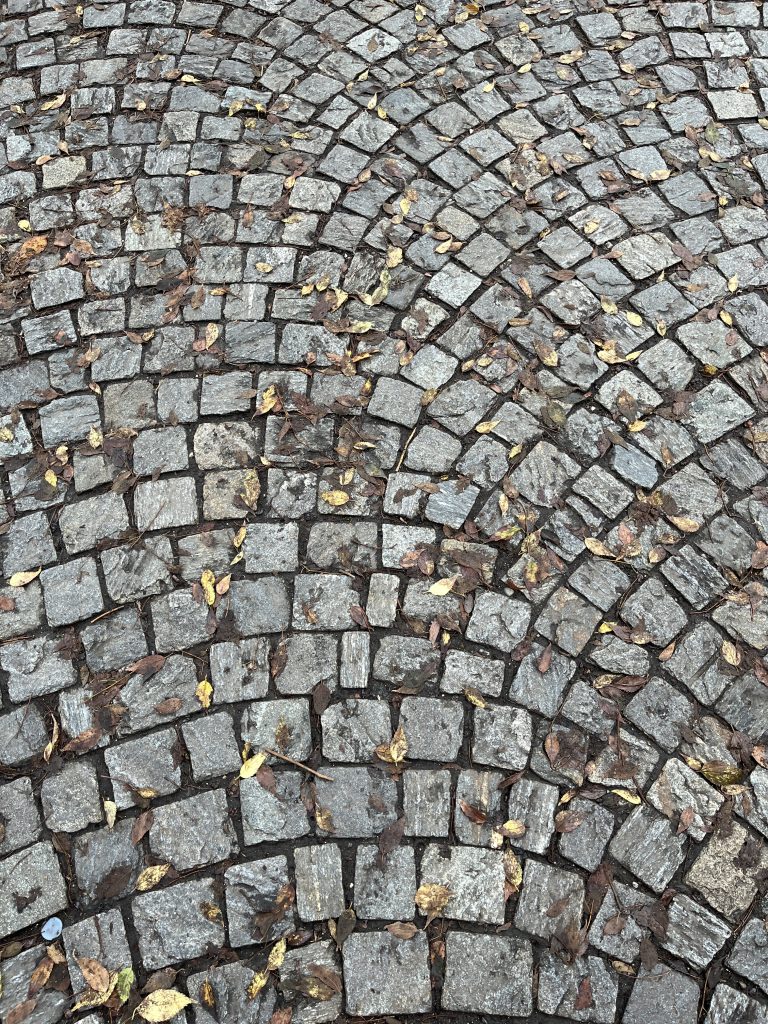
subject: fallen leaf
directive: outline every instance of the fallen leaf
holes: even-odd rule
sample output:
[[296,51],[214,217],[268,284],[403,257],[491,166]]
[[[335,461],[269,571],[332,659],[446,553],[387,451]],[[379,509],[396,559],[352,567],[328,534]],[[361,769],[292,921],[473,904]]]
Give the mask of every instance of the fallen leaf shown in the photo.
[[169,870],[170,864],[166,863],[145,868],[138,877],[135,888],[139,892],[144,892],[153,888],[159,883]]
[[93,958],[83,957],[77,957],[77,962],[80,969],[87,984],[94,990],[101,993],[106,992],[110,985],[110,972],[103,965]]
[[10,578],[8,582],[11,587],[22,587],[27,585],[39,576],[42,570],[42,566],[38,569],[14,573]]
[[214,691],[212,685],[207,679],[203,679],[198,684],[195,691],[195,695],[202,707],[206,709],[211,706]]
[[186,995],[176,990],[166,989],[159,989],[149,994],[137,1007],[134,1012],[152,1024],[159,1024],[170,1020],[188,1005],[194,1004],[195,1001]]
[[438,596],[444,596],[451,592],[459,578],[458,574],[441,579],[437,581],[429,587],[429,593]]
[[634,805],[639,805],[642,801],[640,797],[635,793],[629,790],[622,788],[614,788],[609,791],[624,801]]
[[104,800],[103,804],[107,826],[110,830],[113,828],[116,820],[117,812],[117,806],[115,802],[110,800]]
[[215,584],[216,583],[215,574],[209,569],[205,569],[201,575],[200,579],[200,583],[207,605],[212,606],[215,602],[216,597]]
[[260,750],[258,753],[246,759],[240,769],[240,778],[245,779],[250,778],[258,772],[266,760],[267,754]]
[[438,883],[424,883],[418,889],[415,896],[415,902],[420,911],[427,916],[427,925],[442,913],[453,895],[449,887]]
[[587,537],[584,542],[586,548],[592,553],[601,557],[615,558],[614,553],[601,541],[594,537]]
[[350,495],[342,490],[332,490],[323,492],[320,495],[323,501],[332,506],[339,507],[348,503],[350,499]]
[[388,763],[399,765],[403,761],[408,749],[408,743],[403,730],[402,726],[399,726],[395,733],[391,742],[378,745],[375,749],[376,755],[382,760]]

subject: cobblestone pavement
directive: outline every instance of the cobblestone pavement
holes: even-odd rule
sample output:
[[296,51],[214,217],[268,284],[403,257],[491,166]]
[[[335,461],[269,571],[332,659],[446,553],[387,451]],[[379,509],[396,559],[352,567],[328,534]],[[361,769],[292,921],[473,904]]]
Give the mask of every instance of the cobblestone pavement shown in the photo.
[[0,1019],[6,1024],[125,1020],[234,1024],[508,1020],[696,1024],[768,1023],[768,665],[768,304],[768,226],[762,185],[768,181],[768,3],[547,0],[524,4],[454,0],[52,1],[8,0],[1,28],[0,561]]

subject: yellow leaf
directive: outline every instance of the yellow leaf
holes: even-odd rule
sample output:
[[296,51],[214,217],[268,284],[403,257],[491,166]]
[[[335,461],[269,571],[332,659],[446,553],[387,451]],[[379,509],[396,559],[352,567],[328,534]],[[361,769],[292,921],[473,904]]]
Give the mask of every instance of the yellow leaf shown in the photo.
[[266,753],[261,751],[245,760],[240,769],[240,778],[246,779],[252,777],[258,772],[265,762],[267,757]]
[[427,925],[442,913],[452,896],[452,892],[448,886],[437,883],[424,883],[418,889],[415,896],[415,902],[420,911],[427,916]]
[[733,667],[737,667],[741,664],[742,656],[741,652],[737,646],[730,641],[724,640],[722,644],[721,651],[723,657],[726,662]]
[[117,806],[115,802],[110,800],[104,800],[103,805],[108,829],[113,829],[116,820],[117,812]]
[[388,250],[386,264],[389,269],[394,269],[402,263],[403,259],[403,250],[399,247],[394,247],[389,249]]
[[203,679],[197,686],[195,691],[195,695],[202,707],[207,709],[211,706],[213,694],[213,687],[207,679]]
[[87,438],[89,446],[94,449],[96,449],[102,445],[103,441],[103,435],[99,429],[92,425],[89,430]]
[[592,553],[601,557],[614,558],[615,556],[613,552],[602,542],[598,539],[593,537],[587,537],[584,542],[586,548]]
[[2,427],[0,430],[0,442],[5,443],[11,443],[15,436],[13,431],[8,427]]
[[732,785],[739,783],[743,777],[743,772],[734,764],[722,761],[716,760],[707,762],[701,765],[700,770],[701,775],[711,783],[720,787]]
[[515,819],[510,819],[503,824],[500,828],[500,831],[509,838],[518,838],[523,836],[526,831],[526,827],[523,822]]
[[479,691],[471,687],[468,687],[463,690],[465,698],[473,705],[483,709],[487,707],[487,703]]
[[632,966],[622,961],[614,960],[612,963],[612,967],[619,973],[625,976],[635,976],[635,971]]
[[483,93],[490,93],[495,87],[495,81],[490,81],[484,85],[482,89]]
[[240,492],[240,496],[244,503],[250,508],[254,508],[258,501],[261,491],[261,487],[257,471],[255,469],[251,469],[246,472],[244,479],[243,486]]
[[453,240],[451,236],[449,238],[442,242],[436,247],[434,251],[439,254],[443,254],[447,253],[450,249]]
[[541,362],[548,367],[556,367],[559,361],[557,353],[552,346],[537,340],[534,344],[535,351]]
[[143,870],[138,877],[135,888],[139,892],[145,892],[155,887],[162,879],[169,870],[170,865],[168,863],[149,867]]
[[640,420],[635,420],[628,425],[628,430],[631,432],[640,432],[644,430],[648,425],[648,421]]
[[475,428],[476,432],[483,434],[489,433],[501,422],[497,420],[492,420],[490,421],[485,421],[478,424]]
[[210,607],[214,604],[216,599],[215,586],[215,574],[209,569],[205,569],[201,575],[200,582],[206,602]]
[[267,970],[273,971],[279,969],[282,965],[285,958],[287,947],[286,940],[283,938],[275,944],[269,954],[267,965]]
[[403,761],[408,749],[408,743],[401,725],[396,731],[391,742],[380,744],[375,748],[376,755],[382,760],[388,763],[398,765]]
[[614,301],[604,296],[602,296],[600,300],[601,306],[605,313],[611,315],[618,313],[618,306]]
[[148,994],[135,1010],[135,1014],[137,1014],[152,1024],[160,1024],[170,1020],[187,1006],[196,1002],[186,995],[176,990],[166,989],[158,989]]
[[509,460],[513,460],[519,455],[520,455],[523,449],[523,444],[517,444],[510,448],[507,454]]
[[650,181],[660,181],[668,179],[671,173],[669,169],[665,168],[663,169],[655,169],[648,175],[647,180]]
[[374,93],[372,98],[367,104],[367,109],[372,111],[376,107],[378,100],[378,93]]
[[643,319],[638,313],[630,311],[625,314],[627,322],[633,326],[639,327],[643,325]]
[[235,535],[233,539],[233,545],[236,549],[240,548],[246,539],[247,531],[245,526],[241,526]]
[[701,524],[692,518],[676,516],[668,516],[669,520],[676,526],[685,533],[692,533],[696,532],[701,528]]
[[583,225],[582,230],[587,235],[591,234],[598,230],[600,226],[599,222],[595,220],[589,220]]
[[372,321],[354,321],[344,328],[345,333],[354,334],[363,334],[373,329],[374,325]]
[[342,506],[349,502],[350,498],[349,494],[341,490],[333,490],[320,493],[321,499],[330,505],[337,507]]
[[411,207],[411,203],[409,199],[404,198],[399,201],[399,207],[404,217],[409,213]]
[[31,231],[31,224],[27,219],[23,219],[18,222],[18,227],[23,231]]
[[531,300],[533,296],[531,285],[525,277],[519,277],[517,280],[518,285],[523,293]]
[[523,875],[522,867],[514,853],[511,849],[507,849],[503,855],[503,860],[506,884],[510,886],[513,891],[518,891],[522,883]]
[[610,792],[627,802],[634,805],[638,805],[642,802],[640,797],[635,793],[629,790],[621,788],[617,788],[615,789],[611,789]]
[[261,273],[266,274],[271,273],[274,269],[273,265],[263,262],[257,262],[255,265],[257,270]]
[[721,310],[719,316],[722,322],[723,322],[728,326],[732,326],[733,322],[733,318],[731,314],[726,310]]
[[737,292],[739,285],[739,279],[737,275],[732,275],[728,280],[727,284],[728,290],[732,293]]
[[40,569],[18,572],[12,575],[8,582],[11,587],[22,587],[27,585],[39,576],[42,570],[40,566]]
[[444,596],[451,592],[459,577],[458,574],[441,579],[437,581],[429,587],[429,593],[430,593],[436,596]]
[[57,486],[58,479],[55,473],[49,468],[44,475],[44,479],[47,484],[51,487],[55,489]]
[[267,984],[269,977],[268,971],[261,971],[255,973],[247,988],[246,993],[247,997],[251,1000],[256,998]]
[[67,98],[67,93],[63,93],[56,96],[51,100],[47,101],[41,105],[40,110],[42,111],[46,111],[60,108],[65,102]]
[[205,332],[205,344],[208,349],[215,343],[219,336],[219,329],[217,325],[213,323],[208,323]]

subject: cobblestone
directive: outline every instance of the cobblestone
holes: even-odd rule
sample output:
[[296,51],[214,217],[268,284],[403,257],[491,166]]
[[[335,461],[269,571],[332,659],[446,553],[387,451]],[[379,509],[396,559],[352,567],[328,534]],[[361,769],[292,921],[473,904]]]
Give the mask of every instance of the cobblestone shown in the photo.
[[[0,731],[0,1018],[19,1024],[56,1024],[74,1013],[89,1024],[130,1017],[151,989],[173,988],[193,999],[174,1023],[317,1024],[355,1019],[489,1023],[504,1019],[725,1024],[768,1020],[765,926],[768,696],[768,446],[766,136],[768,16],[756,2],[511,4],[458,2],[141,0],[81,6],[10,0],[0,32]],[[85,957],[111,978],[98,992]]]

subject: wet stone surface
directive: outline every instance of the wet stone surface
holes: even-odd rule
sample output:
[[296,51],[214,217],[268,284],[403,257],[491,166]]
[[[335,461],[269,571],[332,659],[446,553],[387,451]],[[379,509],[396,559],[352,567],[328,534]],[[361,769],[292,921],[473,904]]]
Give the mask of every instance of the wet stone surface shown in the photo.
[[579,1022],[768,1023],[768,217],[768,7],[754,0],[512,2],[508,0],[130,0],[102,3],[7,0],[0,24],[0,1013],[5,1024],[147,1020],[216,1024]]

